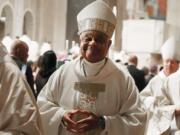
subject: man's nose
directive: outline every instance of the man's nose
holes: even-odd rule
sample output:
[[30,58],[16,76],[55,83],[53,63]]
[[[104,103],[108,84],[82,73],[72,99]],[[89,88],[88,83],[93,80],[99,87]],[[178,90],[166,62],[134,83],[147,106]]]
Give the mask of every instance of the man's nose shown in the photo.
[[169,66],[173,64],[170,60],[167,64]]
[[95,40],[93,38],[90,42],[90,45],[96,45],[97,44]]

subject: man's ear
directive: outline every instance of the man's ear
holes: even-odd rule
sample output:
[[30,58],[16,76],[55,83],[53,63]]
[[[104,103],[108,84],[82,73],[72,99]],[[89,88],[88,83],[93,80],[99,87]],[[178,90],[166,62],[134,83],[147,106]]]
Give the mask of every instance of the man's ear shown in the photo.
[[110,48],[112,41],[113,40],[108,40],[108,44],[107,42],[108,46],[108,48]]
[[18,47],[15,51],[16,55],[20,55],[18,54],[21,53],[21,49],[19,48]]

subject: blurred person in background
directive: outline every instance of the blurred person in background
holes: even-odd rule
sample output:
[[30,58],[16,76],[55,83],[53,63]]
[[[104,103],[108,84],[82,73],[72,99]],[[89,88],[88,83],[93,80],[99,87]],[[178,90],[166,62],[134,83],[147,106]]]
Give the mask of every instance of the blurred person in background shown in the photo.
[[38,65],[39,65],[39,70],[36,76],[35,81],[36,88],[37,92],[37,96],[38,95],[40,91],[47,82],[52,73],[56,70],[57,57],[56,56],[55,52],[51,50],[47,51],[40,57]]
[[158,68],[157,65],[150,65],[149,69],[149,73],[145,76],[146,84],[148,84],[151,79],[155,76],[156,76],[157,72],[158,72]]
[[129,72],[133,78],[137,87],[138,87],[139,91],[143,90],[146,85],[145,80],[145,73],[144,71],[137,68],[138,62],[138,57],[134,55],[130,55],[128,61],[128,63],[127,68]]
[[27,64],[27,60],[29,55],[28,54],[29,49],[27,44],[25,42],[18,39],[15,39],[12,44],[11,48],[11,52],[10,53],[13,60],[15,61],[19,68],[22,72],[26,78],[28,83],[30,86],[32,90],[34,95],[36,95],[36,93],[34,87],[34,80],[32,71],[31,66]]
[[42,125],[39,112],[36,103],[35,99],[32,93],[32,91],[23,75],[20,71],[16,64],[11,58],[8,54],[6,49],[1,43],[0,46],[0,135],[44,135],[43,132]]
[[[159,133],[171,135],[180,135],[180,121],[179,123],[180,115],[180,104],[179,106],[180,100],[180,70],[178,70],[178,71],[170,75],[165,81],[165,82],[162,87],[161,92],[162,90],[162,95],[159,96],[156,103],[157,105],[157,107],[156,107],[152,117],[153,117],[151,121],[152,121],[153,124],[150,125],[149,130],[153,130],[158,132],[153,132],[153,134]],[[180,53],[179,56],[180,58]]]
[[[171,74],[176,72],[178,69],[179,68],[180,54],[179,48],[180,42],[175,39],[175,37],[170,37],[164,44],[161,49],[161,53],[163,61],[163,68],[156,76],[152,78],[146,87],[140,94],[141,98],[143,101],[147,110],[149,111],[149,120],[151,121],[152,116],[155,111],[154,110],[159,104],[159,100],[163,98],[162,88],[166,80]],[[152,132],[155,124],[153,123],[149,123],[149,125],[147,129],[147,134],[156,134]]]

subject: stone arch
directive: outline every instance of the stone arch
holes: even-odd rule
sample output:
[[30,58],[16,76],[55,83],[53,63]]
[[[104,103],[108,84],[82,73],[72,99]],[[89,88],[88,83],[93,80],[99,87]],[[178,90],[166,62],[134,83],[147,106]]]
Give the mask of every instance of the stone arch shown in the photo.
[[12,36],[13,32],[13,14],[12,7],[10,5],[6,4],[7,5],[4,5],[1,11],[0,18],[0,39],[1,39],[5,36],[7,35]]
[[32,39],[33,38],[34,30],[34,20],[32,12],[28,11],[26,11],[23,18],[23,32],[22,30],[23,34],[29,35],[28,36]]

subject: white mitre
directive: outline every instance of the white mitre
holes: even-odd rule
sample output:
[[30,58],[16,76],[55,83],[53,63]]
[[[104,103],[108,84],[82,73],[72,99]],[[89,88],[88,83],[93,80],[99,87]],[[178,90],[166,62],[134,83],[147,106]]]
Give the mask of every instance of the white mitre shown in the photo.
[[176,40],[175,37],[170,37],[163,45],[161,49],[161,54],[163,59],[174,59],[180,61],[180,41]]
[[79,14],[77,15],[78,29],[79,34],[85,31],[92,30],[94,30],[99,31],[104,33],[111,38],[115,28],[116,22],[116,18],[112,11],[112,10],[105,2],[101,1],[96,1],[91,3],[81,10]]

